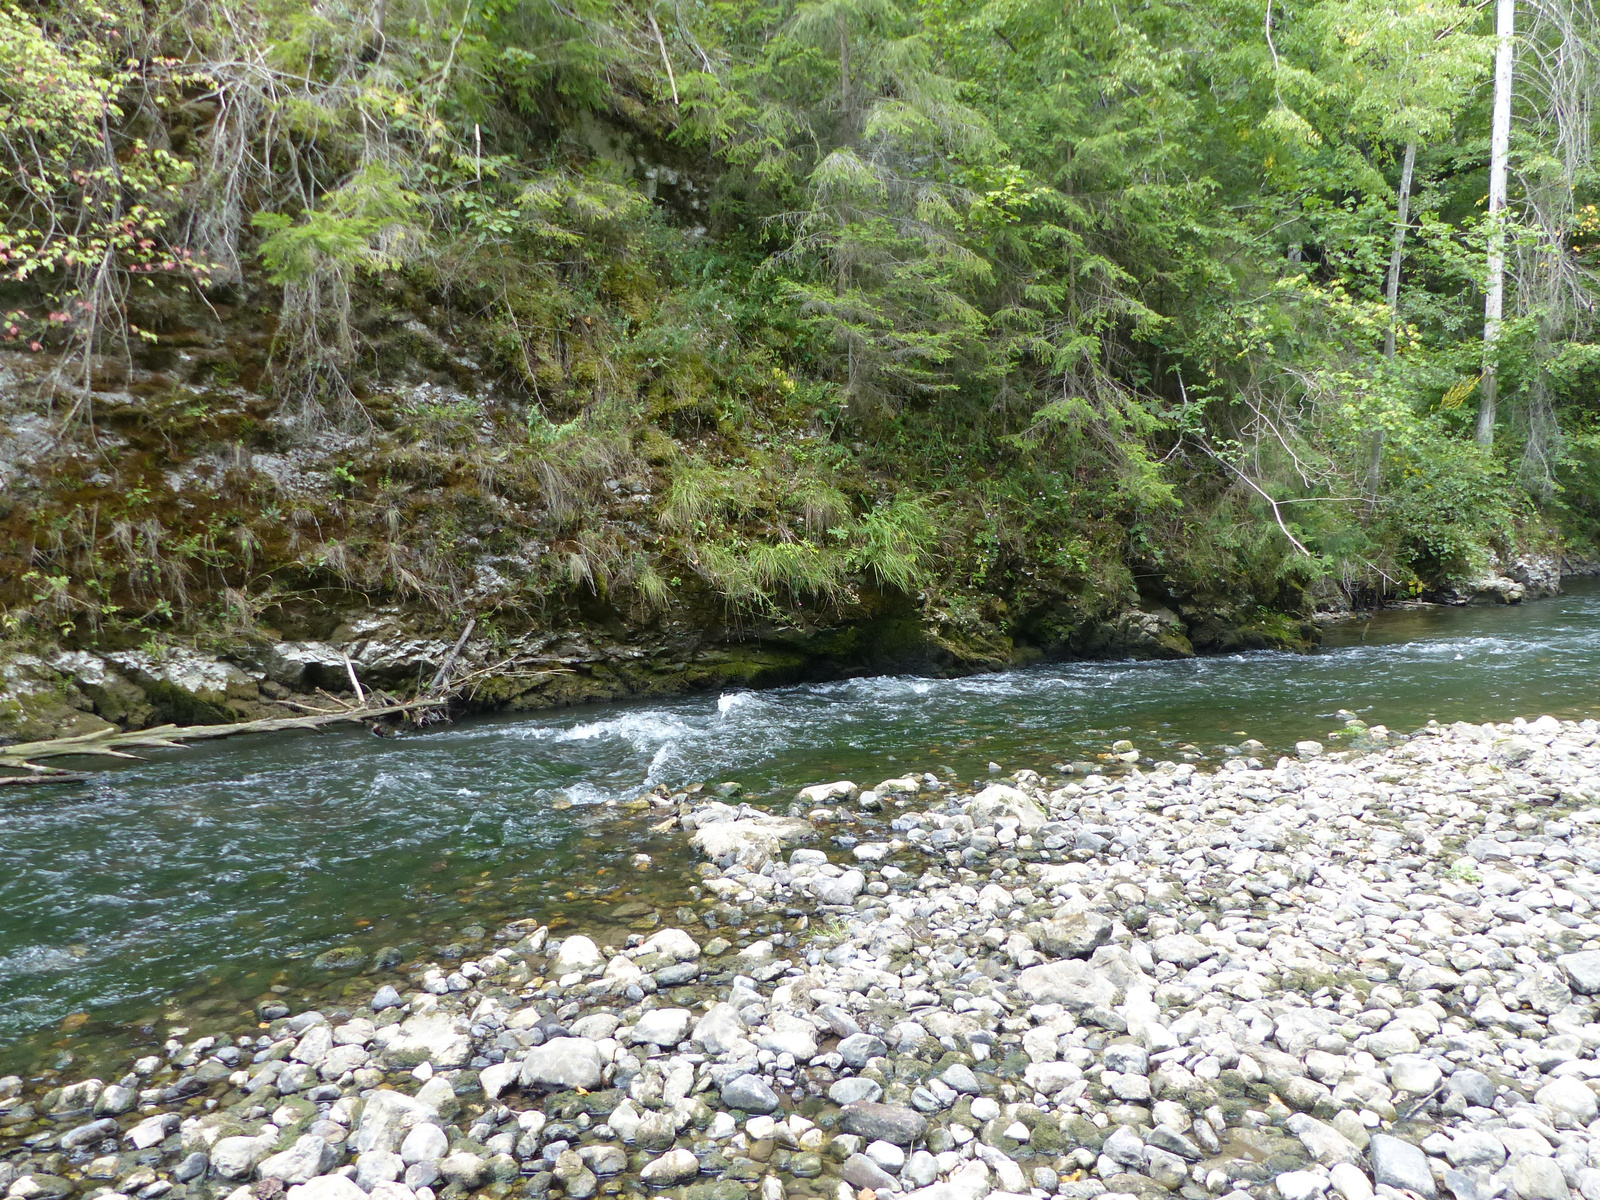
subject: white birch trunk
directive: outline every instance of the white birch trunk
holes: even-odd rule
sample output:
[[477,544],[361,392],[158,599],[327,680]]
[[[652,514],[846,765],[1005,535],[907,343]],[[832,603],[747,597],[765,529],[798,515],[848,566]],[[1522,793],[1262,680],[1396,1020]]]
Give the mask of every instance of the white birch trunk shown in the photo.
[[1497,0],[1497,36],[1488,211],[1489,229],[1484,338],[1484,366],[1476,434],[1479,445],[1492,447],[1498,390],[1496,356],[1503,315],[1505,250],[1504,213],[1507,196],[1507,177],[1512,101],[1515,0]]
[[1389,324],[1385,339],[1385,357],[1392,359],[1396,352],[1400,276],[1408,225],[1409,207],[1414,171],[1417,145],[1413,139],[1407,143],[1397,200],[1397,216],[1391,258],[1387,280],[1387,300],[1389,311]]

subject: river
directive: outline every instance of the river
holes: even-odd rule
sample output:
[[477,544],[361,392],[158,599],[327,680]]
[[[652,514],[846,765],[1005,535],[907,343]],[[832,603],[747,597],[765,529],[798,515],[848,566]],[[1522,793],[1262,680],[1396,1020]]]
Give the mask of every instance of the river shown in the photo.
[[[254,996],[326,982],[310,960],[327,947],[398,947],[406,958],[435,951],[465,927],[527,916],[601,922],[624,896],[675,904],[688,866],[679,840],[648,833],[649,813],[628,813],[625,803],[657,783],[737,780],[754,801],[788,802],[801,784],[846,776],[867,784],[913,769],[977,779],[995,762],[1007,771],[1094,759],[1123,737],[1153,757],[1219,761],[1251,736],[1275,751],[1338,728],[1340,708],[1403,732],[1429,720],[1600,715],[1600,583],[1574,580],[1565,596],[1520,606],[1394,611],[1334,628],[1317,654],[1254,653],[1174,662],[1063,663],[951,680],[899,676],[470,720],[393,742],[355,731],[245,738],[169,752],[97,775],[89,787],[5,800],[0,807],[0,913],[0,1067],[36,1071],[150,1040],[156,1021],[238,1021]],[[628,860],[641,849],[656,859],[642,874]]]

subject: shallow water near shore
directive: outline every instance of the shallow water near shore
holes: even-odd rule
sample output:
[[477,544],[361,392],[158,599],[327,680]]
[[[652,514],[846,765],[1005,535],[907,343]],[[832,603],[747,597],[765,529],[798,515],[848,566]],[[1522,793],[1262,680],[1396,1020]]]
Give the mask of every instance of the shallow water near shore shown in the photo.
[[[0,809],[0,914],[0,1068],[36,1072],[76,1056],[69,1073],[153,1039],[158,1021],[235,1023],[271,985],[301,994],[329,980],[310,960],[327,947],[398,947],[407,959],[513,917],[620,923],[615,906],[633,898],[668,911],[686,897],[688,858],[680,839],[649,833],[650,816],[617,806],[656,784],[735,779],[755,802],[789,802],[797,785],[843,776],[868,784],[911,769],[986,779],[990,760],[1010,770],[1090,759],[1124,737],[1157,759],[1190,754],[1218,761],[1251,736],[1275,751],[1337,728],[1342,707],[1401,732],[1437,720],[1600,716],[1600,584],[1575,580],[1566,596],[1512,608],[1431,609],[1388,613],[1331,630],[1322,651],[1308,656],[1260,653],[1179,662],[1057,664],[954,680],[890,677],[474,720],[399,741],[381,741],[356,730],[215,742],[102,773],[89,788],[6,801]],[[92,1020],[68,1035],[59,1024],[82,1011]],[[644,873],[628,863],[642,849],[655,859]]]

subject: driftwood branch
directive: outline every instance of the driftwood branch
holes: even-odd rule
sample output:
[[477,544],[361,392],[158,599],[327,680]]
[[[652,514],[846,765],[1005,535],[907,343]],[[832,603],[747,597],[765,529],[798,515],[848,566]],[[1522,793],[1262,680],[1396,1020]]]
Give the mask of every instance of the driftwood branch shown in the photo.
[[88,734],[0,747],[0,767],[27,769],[30,760],[79,756],[134,758],[125,748],[174,748],[188,742],[235,736],[241,734],[315,728],[341,721],[363,722],[392,714],[442,706],[443,699],[435,697],[375,707],[357,707],[339,712],[300,717],[274,718],[226,724],[183,726],[169,724],[136,731],[110,729]]
[[447,687],[451,672],[460,653],[475,627],[476,618],[469,618],[457,641],[429,685],[428,694],[437,693]]
[[363,706],[367,705],[367,699],[356,673],[355,668],[348,654],[342,652],[343,661],[351,684],[359,705]]

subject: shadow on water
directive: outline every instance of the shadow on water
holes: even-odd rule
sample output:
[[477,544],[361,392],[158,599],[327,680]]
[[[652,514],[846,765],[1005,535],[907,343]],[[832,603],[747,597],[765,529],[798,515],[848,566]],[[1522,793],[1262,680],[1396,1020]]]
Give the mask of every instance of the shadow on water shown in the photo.
[[[797,785],[842,775],[870,783],[911,769],[986,779],[988,762],[1045,769],[1101,753],[1125,737],[1153,757],[1221,758],[1250,736],[1277,750],[1337,728],[1340,708],[1403,732],[1425,722],[1600,714],[1600,584],[1578,580],[1563,597],[1513,608],[1431,609],[1388,613],[1333,629],[1318,654],[1299,656],[1266,652],[1176,662],[1055,664],[955,680],[889,677],[480,719],[395,742],[353,730],[208,743],[98,775],[85,790],[0,804],[0,914],[0,1064],[37,1070],[62,1054],[123,1053],[165,1020],[236,1022],[256,996],[328,982],[310,961],[329,946],[434,954],[476,925],[489,932],[509,918],[606,922],[622,899],[641,898],[670,919],[690,866],[682,840],[648,833],[649,817],[626,804],[657,783],[736,779],[756,802],[790,800]],[[628,863],[642,849],[656,860],[643,874]]]

